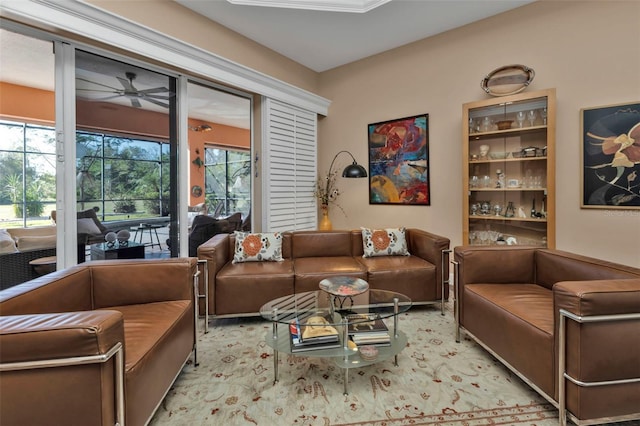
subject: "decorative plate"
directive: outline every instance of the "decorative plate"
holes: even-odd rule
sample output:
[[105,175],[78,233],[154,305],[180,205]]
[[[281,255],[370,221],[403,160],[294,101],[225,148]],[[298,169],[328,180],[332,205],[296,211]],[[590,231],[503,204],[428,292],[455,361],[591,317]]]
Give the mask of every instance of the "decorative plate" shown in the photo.
[[320,289],[332,295],[344,297],[357,295],[363,293],[368,290],[369,286],[365,280],[358,278],[343,276],[337,276],[339,277],[334,277],[323,279],[319,284]]
[[516,94],[522,91],[533,81],[535,74],[534,70],[524,65],[515,64],[501,67],[490,72],[481,82],[482,89],[487,93],[493,96],[502,96]]

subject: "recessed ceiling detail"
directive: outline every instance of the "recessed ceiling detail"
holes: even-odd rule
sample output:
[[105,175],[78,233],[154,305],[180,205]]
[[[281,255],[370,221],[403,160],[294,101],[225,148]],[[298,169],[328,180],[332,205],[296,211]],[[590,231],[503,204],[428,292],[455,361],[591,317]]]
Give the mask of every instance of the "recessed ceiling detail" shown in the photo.
[[386,3],[392,0],[226,0],[230,3],[238,5],[300,9],[335,12],[365,13]]

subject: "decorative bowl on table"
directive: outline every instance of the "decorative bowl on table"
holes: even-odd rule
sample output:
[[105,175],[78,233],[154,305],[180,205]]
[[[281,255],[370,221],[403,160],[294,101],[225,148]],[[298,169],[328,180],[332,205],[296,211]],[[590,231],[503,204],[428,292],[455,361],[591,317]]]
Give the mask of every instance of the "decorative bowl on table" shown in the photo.
[[361,346],[357,349],[359,349],[360,356],[363,360],[368,361],[373,361],[377,358],[378,354],[379,351],[377,347],[373,345],[364,345],[366,346]]
[[498,130],[506,130],[511,129],[513,121],[514,120],[500,120],[502,121],[497,121],[496,123]]
[[332,295],[337,296],[344,297],[357,295],[363,293],[368,290],[369,286],[367,281],[357,278],[345,276],[340,276],[323,279],[319,284],[320,289]]

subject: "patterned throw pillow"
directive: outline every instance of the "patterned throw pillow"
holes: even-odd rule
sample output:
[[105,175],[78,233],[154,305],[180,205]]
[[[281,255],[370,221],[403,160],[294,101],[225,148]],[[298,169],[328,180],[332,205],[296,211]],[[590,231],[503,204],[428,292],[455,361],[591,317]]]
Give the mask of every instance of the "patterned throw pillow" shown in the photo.
[[363,247],[364,251],[363,257],[386,256],[396,255],[409,256],[405,235],[405,227],[400,228],[374,229],[362,228]]
[[252,233],[235,231],[235,248],[234,257],[232,263],[238,263],[256,261],[283,261],[282,252],[282,234],[278,232],[274,233]]

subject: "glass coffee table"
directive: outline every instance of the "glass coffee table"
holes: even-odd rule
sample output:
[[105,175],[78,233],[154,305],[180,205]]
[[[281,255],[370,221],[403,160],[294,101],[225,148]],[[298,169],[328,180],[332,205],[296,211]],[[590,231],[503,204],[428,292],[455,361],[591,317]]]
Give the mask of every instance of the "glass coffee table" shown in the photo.
[[[400,293],[385,290],[370,289],[352,297],[348,307],[340,307],[330,293],[322,290],[299,293],[278,298],[267,303],[261,307],[260,312],[262,317],[272,322],[272,329],[265,337],[266,343],[274,350],[274,384],[278,382],[278,358],[280,352],[302,356],[331,358],[336,365],[344,370],[344,395],[348,394],[348,370],[373,364],[394,357],[394,365],[398,364],[397,355],[407,346],[407,336],[398,328],[398,315],[409,310],[412,304],[410,298]],[[311,317],[326,317],[326,325],[337,330],[340,344],[336,347],[293,351],[290,324],[303,324]],[[392,320],[393,326],[388,328],[390,344],[382,346],[375,346],[378,351],[376,359],[364,358],[349,340],[349,330],[369,322],[372,316],[388,321]]]

